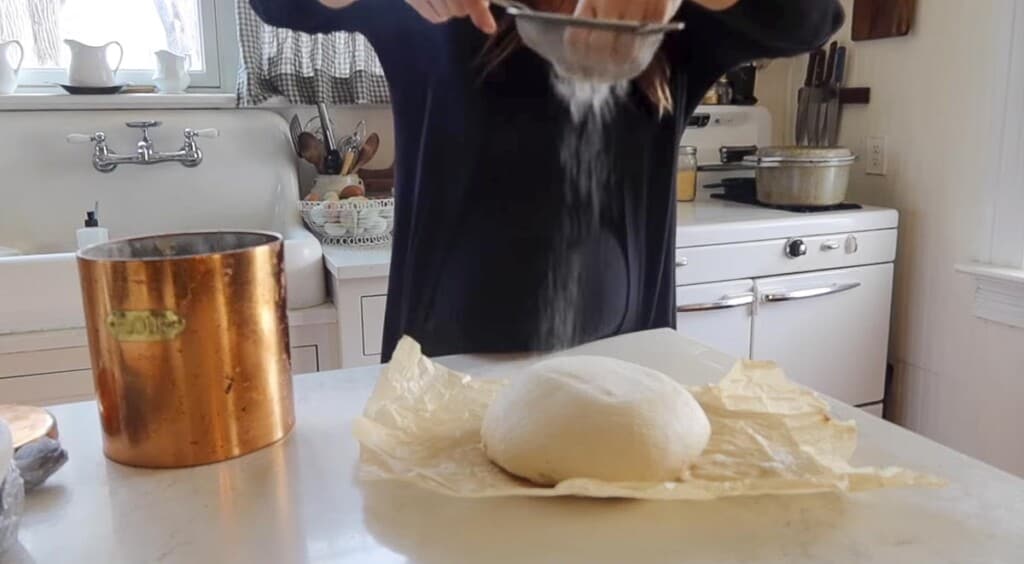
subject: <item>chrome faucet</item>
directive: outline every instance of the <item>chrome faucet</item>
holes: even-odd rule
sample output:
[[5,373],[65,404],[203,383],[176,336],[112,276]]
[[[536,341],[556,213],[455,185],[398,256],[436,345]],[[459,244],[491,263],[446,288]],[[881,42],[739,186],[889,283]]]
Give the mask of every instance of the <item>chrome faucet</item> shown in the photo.
[[216,138],[219,134],[217,129],[201,129],[197,130],[188,128],[184,130],[184,144],[178,151],[162,153],[154,149],[154,145],[149,136],[149,129],[161,126],[161,121],[133,121],[125,123],[127,127],[142,130],[142,138],[137,144],[135,154],[123,155],[111,151],[107,144],[105,132],[97,132],[91,135],[85,134],[69,134],[66,139],[68,143],[76,144],[87,143],[95,143],[92,162],[95,169],[106,173],[114,171],[120,164],[138,164],[147,165],[165,162],[178,162],[187,167],[195,167],[202,163],[203,155],[197,143],[197,138]]

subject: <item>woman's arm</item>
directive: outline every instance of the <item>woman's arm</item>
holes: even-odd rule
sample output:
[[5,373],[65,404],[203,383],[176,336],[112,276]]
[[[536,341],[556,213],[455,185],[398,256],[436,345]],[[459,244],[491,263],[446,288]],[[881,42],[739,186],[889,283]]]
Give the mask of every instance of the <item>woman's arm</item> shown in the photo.
[[[387,26],[389,19],[397,18],[406,7],[398,0],[249,0],[257,14],[267,23],[276,27],[283,27],[311,33],[328,33],[334,31],[356,31],[365,33],[368,27]],[[489,0],[405,0],[422,18],[432,23],[442,23],[454,18],[469,17],[479,29],[488,34],[495,33],[497,26],[489,7]]]
[[825,43],[842,25],[844,13],[838,0],[690,0],[685,2],[676,17],[686,23],[686,29],[670,39],[666,46],[673,66],[687,68],[686,99],[688,105],[694,105],[720,76],[739,65],[756,59],[794,56],[814,49]]
[[253,9],[262,20],[271,26],[291,29],[308,33],[328,33],[336,31],[359,32],[366,33],[368,30],[383,24],[388,5],[396,3],[388,0],[334,0],[330,2],[334,8],[327,5],[327,0],[323,2],[316,0],[249,0]]
[[759,58],[774,58],[792,56],[812,50],[824,44],[843,24],[844,12],[838,0],[692,0],[683,4],[679,15],[688,25],[683,33],[689,38],[688,47],[697,50],[708,50],[727,69],[744,62]]

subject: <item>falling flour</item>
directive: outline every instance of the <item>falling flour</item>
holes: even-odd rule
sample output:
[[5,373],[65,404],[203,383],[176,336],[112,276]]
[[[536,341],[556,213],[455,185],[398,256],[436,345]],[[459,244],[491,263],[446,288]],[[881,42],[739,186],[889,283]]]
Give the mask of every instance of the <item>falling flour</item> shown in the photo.
[[598,234],[604,205],[603,196],[611,177],[609,140],[605,136],[605,127],[613,118],[618,105],[627,94],[629,83],[596,83],[576,80],[552,73],[553,90],[568,107],[571,119],[563,129],[560,150],[560,159],[564,175],[564,206],[554,233],[548,275],[540,305],[539,349],[558,350],[576,345],[589,336],[584,334],[581,290],[585,285],[583,260],[584,242]]

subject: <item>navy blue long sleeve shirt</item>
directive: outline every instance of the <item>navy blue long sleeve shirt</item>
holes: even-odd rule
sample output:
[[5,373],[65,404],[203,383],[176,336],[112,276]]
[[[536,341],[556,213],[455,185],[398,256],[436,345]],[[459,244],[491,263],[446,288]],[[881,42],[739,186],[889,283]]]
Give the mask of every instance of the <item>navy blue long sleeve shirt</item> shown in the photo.
[[[687,1],[675,18],[686,21],[686,30],[669,36],[663,47],[670,65],[674,112],[663,117],[635,86],[602,129],[600,152],[607,162],[597,187],[602,203],[596,225],[582,230],[566,225],[574,202],[560,155],[565,135],[575,134],[568,107],[554,94],[549,63],[523,47],[483,77],[478,59],[487,38],[466,20],[431,25],[402,0],[360,0],[345,9],[331,10],[312,0],[250,0],[255,10],[268,24],[314,33],[343,30],[363,33],[371,41],[385,70],[392,95],[396,142],[396,217],[383,346],[385,361],[402,335],[414,336],[429,355],[540,350],[633,331],[674,326],[675,173],[677,146],[687,120],[711,84],[729,69],[753,59],[792,56],[820,46],[840,27],[844,15],[837,0],[743,0],[725,11],[713,12]],[[572,342],[556,342],[544,336],[553,316],[566,314],[550,290],[553,283],[571,292]]]

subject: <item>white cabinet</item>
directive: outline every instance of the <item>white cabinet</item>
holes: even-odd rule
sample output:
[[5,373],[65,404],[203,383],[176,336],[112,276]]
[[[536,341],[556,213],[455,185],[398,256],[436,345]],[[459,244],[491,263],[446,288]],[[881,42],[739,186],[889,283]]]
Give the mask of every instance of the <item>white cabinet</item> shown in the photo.
[[318,372],[319,368],[317,360],[317,345],[306,345],[308,346],[292,347],[290,356],[293,375]]
[[382,351],[382,341],[386,303],[386,295],[378,296],[365,296],[361,298],[361,307],[363,351],[364,356],[380,356]]
[[738,358],[746,358],[750,355],[752,322],[752,310],[755,299],[753,279],[678,287],[676,291],[677,317],[677,330],[684,335],[717,350]]
[[86,369],[0,378],[0,402],[42,406],[89,400],[94,398],[94,387],[91,369]]
[[753,324],[751,359],[777,361],[791,379],[849,404],[858,405],[882,401],[884,393],[893,269],[891,263],[854,268],[762,279],[755,282],[759,301]]
[[387,277],[370,277],[372,278],[335,279],[333,287],[334,291],[334,301],[337,313],[339,333],[339,358],[341,369],[379,364],[382,347],[383,326],[386,307]]
[[[89,353],[84,329],[67,330],[24,334],[0,335],[0,403],[13,403],[44,405],[93,399],[94,391]],[[292,374],[302,374],[339,368],[337,316],[333,304],[325,304],[312,308],[289,311]]]
[[93,398],[93,385],[88,348],[83,346],[75,346],[27,352],[17,352],[0,355],[0,403],[17,403],[43,405],[86,400]]
[[879,418],[883,418],[884,412],[884,405],[881,403],[865,406],[860,409],[865,412]]

